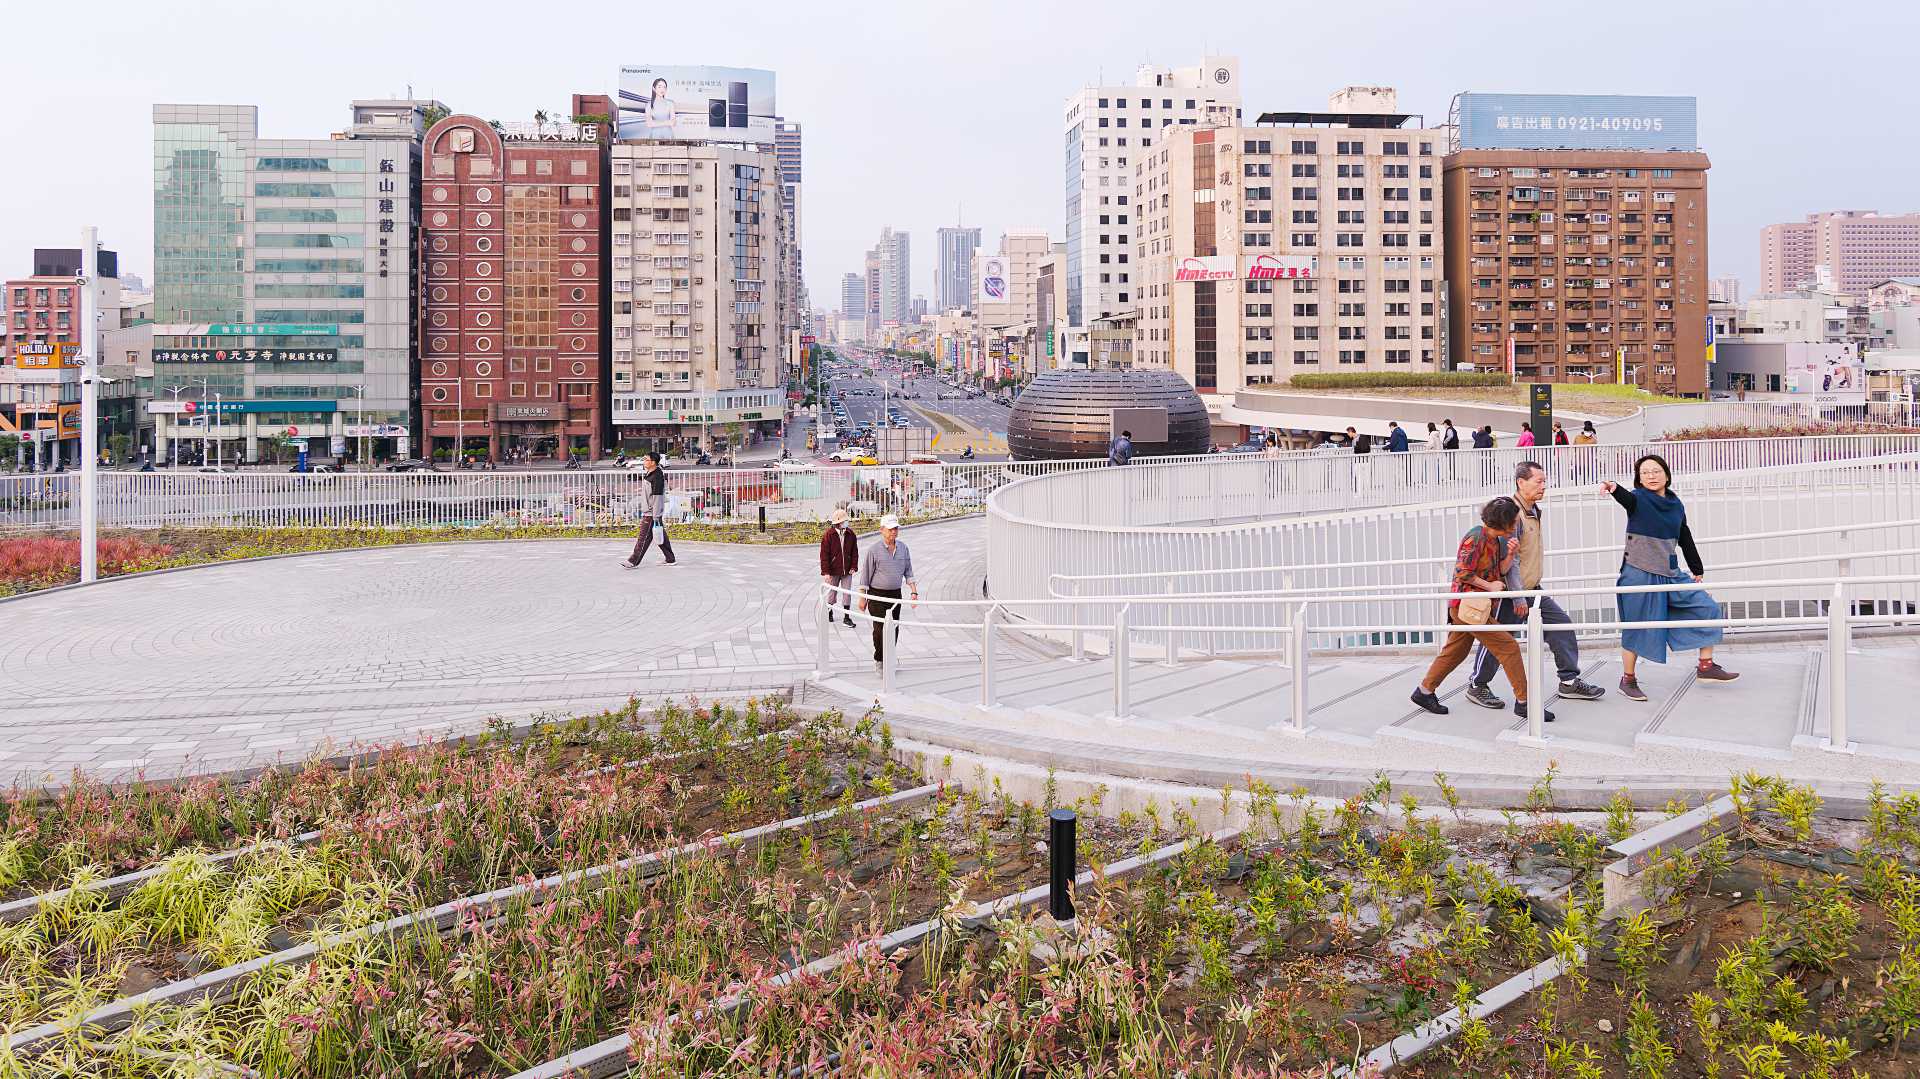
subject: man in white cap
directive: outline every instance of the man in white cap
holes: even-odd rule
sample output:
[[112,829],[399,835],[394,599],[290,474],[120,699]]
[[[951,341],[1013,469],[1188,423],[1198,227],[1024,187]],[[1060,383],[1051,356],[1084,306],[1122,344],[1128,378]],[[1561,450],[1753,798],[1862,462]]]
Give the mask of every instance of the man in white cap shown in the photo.
[[876,665],[883,660],[883,628],[889,619],[893,622],[894,641],[897,647],[900,602],[903,587],[916,602],[919,596],[908,546],[897,539],[900,525],[897,515],[887,514],[880,520],[881,542],[870,545],[860,560],[858,577],[859,609],[872,615],[874,658]]

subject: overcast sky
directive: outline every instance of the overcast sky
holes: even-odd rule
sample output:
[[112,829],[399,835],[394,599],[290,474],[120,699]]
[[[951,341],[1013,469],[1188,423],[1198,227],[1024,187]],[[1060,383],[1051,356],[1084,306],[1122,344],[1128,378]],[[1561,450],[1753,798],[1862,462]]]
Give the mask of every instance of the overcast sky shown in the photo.
[[1702,147],[1710,156],[1711,273],[1757,288],[1759,227],[1826,208],[1920,209],[1920,145],[1912,121],[1920,5],[1708,0],[1595,0],[1591,3],[1427,2],[1184,4],[1158,0],[1018,0],[677,4],[344,0],[284,4],[246,0],[96,0],[89,4],[9,3],[0,80],[7,148],[0,174],[0,276],[28,273],[31,247],[76,245],[80,227],[93,222],[126,269],[151,278],[151,105],[156,102],[258,104],[263,137],[320,137],[346,126],[350,99],[416,94],[489,119],[526,120],[541,106],[562,114],[572,91],[612,92],[622,62],[773,68],[781,112],[805,125],[804,245],[815,305],[837,307],[839,282],[887,223],[913,234],[913,292],[932,292],[933,229],[958,221],[980,226],[990,247],[1005,228],[1037,226],[1063,238],[1062,99],[1080,85],[1128,81],[1140,62],[1188,67],[1209,51],[1241,57],[1245,111],[1322,108],[1329,90],[1349,84],[1398,86],[1402,108],[1439,124],[1458,90],[1697,94]]

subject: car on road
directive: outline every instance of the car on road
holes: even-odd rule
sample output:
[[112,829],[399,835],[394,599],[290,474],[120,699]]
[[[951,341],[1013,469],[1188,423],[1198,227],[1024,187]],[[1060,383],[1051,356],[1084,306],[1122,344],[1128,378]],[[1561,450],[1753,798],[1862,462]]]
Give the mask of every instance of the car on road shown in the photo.
[[390,462],[385,466],[385,470],[391,472],[408,472],[426,470],[431,468],[431,463],[423,459],[414,458],[398,460]]
[[[344,473],[345,469],[336,463],[328,462],[319,462],[310,464],[304,471],[319,474],[329,474]],[[289,468],[289,472],[299,473],[303,471],[300,465],[296,464]]]
[[209,474],[232,475],[238,474],[239,470],[231,466],[219,465],[201,465],[194,470],[198,473]]
[[791,458],[783,458],[777,462],[777,468],[786,471],[796,471],[811,470],[814,466],[812,462]]
[[850,463],[857,458],[866,456],[866,451],[853,447],[838,449],[828,456],[828,459],[835,462]]

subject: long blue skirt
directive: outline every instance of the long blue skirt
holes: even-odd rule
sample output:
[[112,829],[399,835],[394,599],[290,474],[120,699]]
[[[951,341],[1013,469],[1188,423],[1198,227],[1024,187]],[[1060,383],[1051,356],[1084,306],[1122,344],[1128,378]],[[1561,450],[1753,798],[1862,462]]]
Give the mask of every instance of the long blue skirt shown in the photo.
[[[1690,619],[1713,620],[1723,618],[1721,606],[1705,590],[1694,589],[1665,592],[1621,593],[1617,598],[1621,621],[1669,621]],[[1652,662],[1665,664],[1668,651],[1688,651],[1719,644],[1723,634],[1719,627],[1623,629],[1621,643],[1624,649]],[[1618,581],[1620,586],[1674,584],[1691,582],[1690,575],[1665,576],[1652,574],[1631,565],[1623,565]]]

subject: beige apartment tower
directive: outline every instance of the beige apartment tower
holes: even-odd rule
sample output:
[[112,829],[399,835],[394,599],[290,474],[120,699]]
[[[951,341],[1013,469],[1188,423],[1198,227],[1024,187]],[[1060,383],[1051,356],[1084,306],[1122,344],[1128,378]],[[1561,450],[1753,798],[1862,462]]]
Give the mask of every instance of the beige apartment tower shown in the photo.
[[633,448],[681,444],[774,429],[783,418],[790,332],[798,323],[779,176],[773,149],[681,142],[620,142],[611,148],[611,397],[617,443]]
[[1370,86],[1333,94],[1328,112],[1266,113],[1253,125],[1173,129],[1136,167],[1133,193],[1139,216],[1134,254],[1140,289],[1132,358],[1134,366],[1173,368],[1205,395],[1285,382],[1301,372],[1432,370],[1445,353],[1440,334],[1442,254],[1438,166],[1442,133],[1396,111],[1394,91]]

